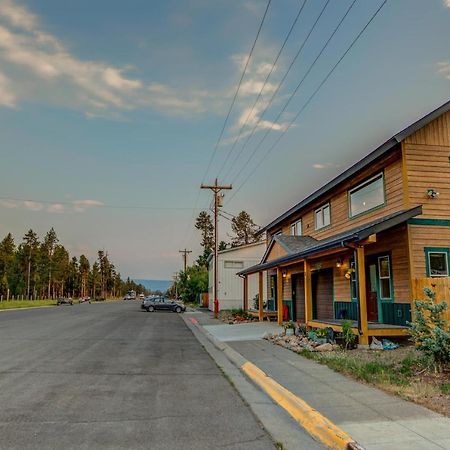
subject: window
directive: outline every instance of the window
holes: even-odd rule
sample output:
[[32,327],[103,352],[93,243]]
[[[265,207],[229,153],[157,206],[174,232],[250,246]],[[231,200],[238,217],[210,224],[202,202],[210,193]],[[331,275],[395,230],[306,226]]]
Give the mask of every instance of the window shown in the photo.
[[383,173],[380,173],[351,190],[349,192],[349,213],[350,217],[354,217],[378,207],[385,203],[384,180]]
[[244,265],[242,261],[224,261],[224,266],[225,268],[236,269],[242,269]]
[[325,227],[330,225],[331,221],[330,210],[330,204],[328,203],[315,210],[315,229],[318,230]]
[[301,219],[291,224],[291,235],[296,236],[301,236],[302,234],[302,223]]
[[427,276],[432,277],[446,277],[450,275],[449,269],[450,257],[450,248],[425,248],[426,260]]
[[380,299],[391,299],[391,280],[390,261],[389,256],[382,256],[378,258],[378,264],[379,286]]

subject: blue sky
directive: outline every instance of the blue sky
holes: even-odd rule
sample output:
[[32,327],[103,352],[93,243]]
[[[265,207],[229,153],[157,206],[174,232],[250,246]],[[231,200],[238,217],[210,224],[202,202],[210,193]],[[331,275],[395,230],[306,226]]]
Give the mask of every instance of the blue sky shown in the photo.
[[[158,1],[80,0],[71,3],[58,0],[0,0],[0,237],[11,231],[18,242],[30,226],[42,236],[53,225],[62,241],[76,255],[84,253],[93,258],[100,247],[108,250],[122,274],[140,278],[170,278],[183,264],[178,250],[185,247],[199,252],[199,239],[191,218],[210,203],[210,192],[198,192],[201,180],[212,181],[218,173],[229,175],[220,182],[233,182],[234,189],[227,196],[225,211],[235,214],[244,209],[262,226],[404,127],[449,99],[450,85],[450,2],[446,0],[389,0],[321,90],[255,172],[253,170],[382,1],[358,0],[277,124],[272,122],[353,0],[330,0],[303,50],[253,136],[234,165],[220,171],[303,0],[273,0],[227,126],[209,171],[205,173],[267,2],[263,0],[186,0]],[[229,165],[245,141],[327,0],[308,0],[268,83],[229,160]],[[247,166],[246,161],[269,126],[274,128]],[[222,238],[226,238],[229,223],[222,218]]]

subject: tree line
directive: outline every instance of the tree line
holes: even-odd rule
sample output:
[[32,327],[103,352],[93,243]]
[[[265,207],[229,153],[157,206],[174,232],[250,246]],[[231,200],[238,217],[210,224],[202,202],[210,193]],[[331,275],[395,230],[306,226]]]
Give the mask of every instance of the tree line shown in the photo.
[[60,297],[82,297],[89,296],[94,298],[120,297],[130,290],[147,294],[146,289],[128,278],[124,281],[116,269],[107,252],[103,250],[98,251],[96,260],[92,264],[84,254],[79,257],[71,256],[69,252],[59,240],[55,231],[52,227],[41,240],[31,228],[24,236],[17,246],[11,232],[0,242],[0,299],[22,298],[27,299],[54,299]]

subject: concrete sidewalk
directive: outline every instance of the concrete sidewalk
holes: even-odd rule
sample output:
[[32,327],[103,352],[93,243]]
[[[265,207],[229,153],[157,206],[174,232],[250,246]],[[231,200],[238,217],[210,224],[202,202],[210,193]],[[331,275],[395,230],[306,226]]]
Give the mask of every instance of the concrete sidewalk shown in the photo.
[[[450,419],[415,404],[390,395],[382,391],[352,380],[310,360],[255,336],[255,329],[260,333],[270,324],[255,324],[226,325],[211,325],[216,323],[207,312],[194,315],[206,333],[230,347],[263,371],[274,380],[299,397],[350,435],[367,450],[419,450],[450,449]],[[251,341],[245,338],[250,335]]]

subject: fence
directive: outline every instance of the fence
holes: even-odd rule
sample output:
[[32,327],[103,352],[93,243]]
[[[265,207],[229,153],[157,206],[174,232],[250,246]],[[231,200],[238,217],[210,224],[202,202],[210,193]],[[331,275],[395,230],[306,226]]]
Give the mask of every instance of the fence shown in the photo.
[[445,278],[419,278],[413,279],[412,287],[413,289],[413,300],[423,300],[427,299],[427,298],[424,292],[424,288],[429,288],[436,293],[436,302],[446,301],[448,305],[448,309],[447,309],[445,314],[445,318],[450,322],[450,276]]

